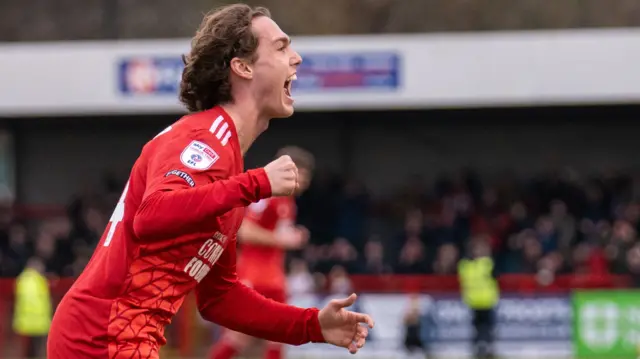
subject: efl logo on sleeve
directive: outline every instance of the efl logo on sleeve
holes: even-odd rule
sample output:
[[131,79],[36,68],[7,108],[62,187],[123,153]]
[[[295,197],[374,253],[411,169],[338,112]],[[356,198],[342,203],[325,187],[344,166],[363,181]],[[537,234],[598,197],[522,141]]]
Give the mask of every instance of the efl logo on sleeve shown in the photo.
[[211,147],[200,141],[192,141],[183,151],[181,155],[181,162],[186,166],[192,169],[201,170],[209,169],[220,157]]

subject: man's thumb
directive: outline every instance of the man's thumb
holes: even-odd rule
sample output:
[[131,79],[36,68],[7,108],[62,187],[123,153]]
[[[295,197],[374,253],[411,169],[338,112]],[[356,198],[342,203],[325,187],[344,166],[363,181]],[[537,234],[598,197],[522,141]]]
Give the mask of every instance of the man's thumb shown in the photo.
[[358,296],[354,293],[348,297],[344,299],[335,299],[331,301],[332,306],[337,310],[348,307],[354,304]]

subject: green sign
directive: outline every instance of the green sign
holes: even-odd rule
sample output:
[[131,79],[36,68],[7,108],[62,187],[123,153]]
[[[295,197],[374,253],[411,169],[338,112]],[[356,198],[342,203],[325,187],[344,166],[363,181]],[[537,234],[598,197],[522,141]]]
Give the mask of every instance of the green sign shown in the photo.
[[574,348],[577,358],[621,358],[637,358],[640,346],[640,291],[586,291],[575,293],[573,297],[574,317]]

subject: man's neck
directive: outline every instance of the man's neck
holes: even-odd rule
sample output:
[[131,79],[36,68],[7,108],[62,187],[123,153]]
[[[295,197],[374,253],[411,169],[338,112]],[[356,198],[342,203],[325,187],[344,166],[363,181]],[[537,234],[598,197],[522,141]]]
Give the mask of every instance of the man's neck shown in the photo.
[[258,136],[266,129],[266,124],[268,124],[268,119],[261,118],[258,109],[255,107],[243,105],[239,106],[237,102],[224,105],[221,106],[231,118],[235,126],[242,154],[244,156]]

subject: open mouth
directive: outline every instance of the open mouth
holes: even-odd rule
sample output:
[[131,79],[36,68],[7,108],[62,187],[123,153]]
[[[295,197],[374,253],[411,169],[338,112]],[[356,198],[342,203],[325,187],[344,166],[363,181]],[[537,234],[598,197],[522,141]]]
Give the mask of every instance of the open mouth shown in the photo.
[[291,94],[292,82],[296,80],[297,78],[296,74],[294,74],[287,78],[287,79],[284,84],[284,90],[286,96],[291,97]]

